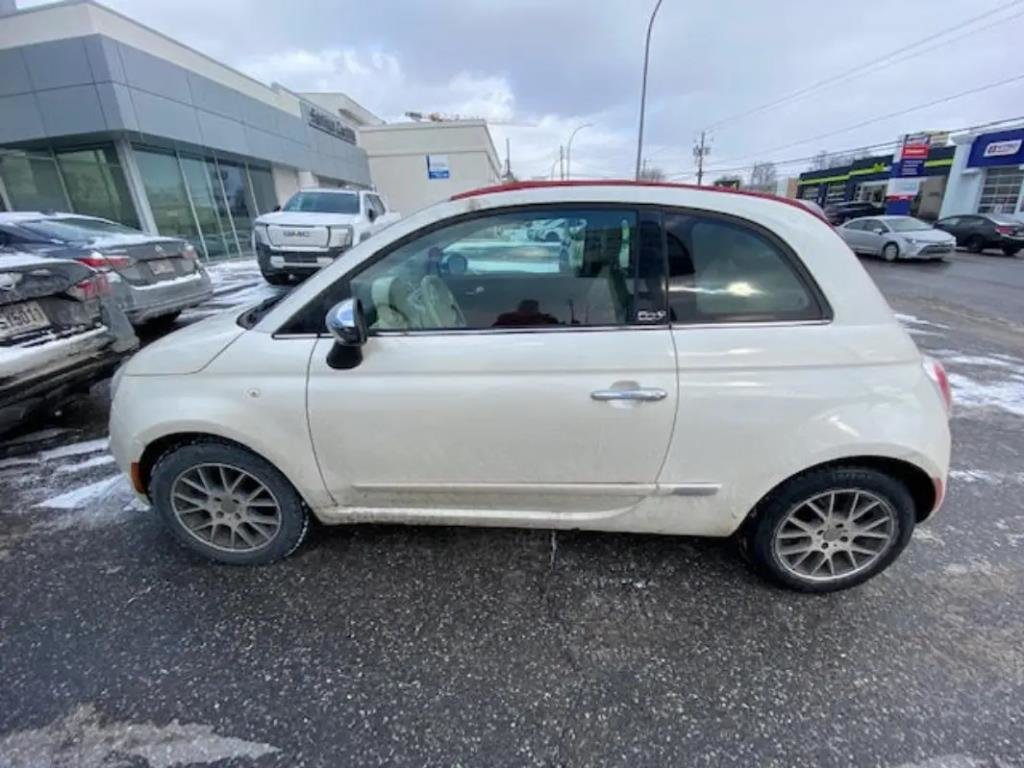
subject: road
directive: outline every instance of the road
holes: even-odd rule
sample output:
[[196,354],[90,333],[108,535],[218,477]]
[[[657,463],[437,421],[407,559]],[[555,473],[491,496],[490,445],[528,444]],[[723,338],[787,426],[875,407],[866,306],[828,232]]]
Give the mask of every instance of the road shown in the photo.
[[[948,499],[938,518],[917,530],[908,551],[890,570],[857,590],[821,598],[780,591],[751,576],[729,541],[581,533],[380,526],[318,530],[297,556],[266,570],[210,567],[170,544],[149,513],[138,509],[111,464],[102,439],[106,397],[103,387],[64,416],[61,433],[8,447],[0,472],[4,503],[0,521],[0,766],[328,766],[398,765],[503,766],[879,766],[909,768],[1006,768],[1024,765],[1024,486],[1024,333],[1022,326],[1023,259],[958,255],[947,265],[865,263],[921,347],[947,362],[956,394],[953,473]],[[234,293],[257,290],[240,269]]]

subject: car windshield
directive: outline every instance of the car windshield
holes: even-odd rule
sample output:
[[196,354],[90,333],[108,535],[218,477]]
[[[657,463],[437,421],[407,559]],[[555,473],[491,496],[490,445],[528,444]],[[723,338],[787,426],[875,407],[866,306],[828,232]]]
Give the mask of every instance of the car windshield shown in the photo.
[[110,221],[80,217],[63,217],[51,219],[42,219],[17,222],[20,227],[34,234],[46,238],[66,242],[72,242],[91,241],[102,235],[109,234],[139,234],[138,231]]
[[283,211],[292,212],[330,213],[355,214],[359,213],[359,204],[358,195],[354,193],[324,192],[314,192],[309,191],[295,193],[283,207]]
[[892,231],[899,232],[906,232],[928,230],[933,228],[931,224],[911,217],[897,218],[885,220]]

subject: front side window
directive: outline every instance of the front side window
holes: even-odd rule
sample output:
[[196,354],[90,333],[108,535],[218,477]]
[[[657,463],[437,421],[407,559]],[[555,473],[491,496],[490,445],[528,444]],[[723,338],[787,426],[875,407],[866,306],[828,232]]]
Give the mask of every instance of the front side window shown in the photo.
[[359,214],[359,197],[357,193],[301,191],[292,196],[283,207],[283,211],[292,212]]
[[681,324],[817,320],[824,318],[824,307],[779,243],[754,227],[729,219],[686,213],[669,213],[664,217],[669,271],[669,305],[671,321]]
[[[351,277],[350,293],[362,300],[371,330],[382,331],[610,326],[663,321],[663,272],[657,238],[643,238],[636,210],[544,208],[477,216],[438,228],[407,241]],[[556,233],[553,239],[537,240],[531,235],[539,230]]]

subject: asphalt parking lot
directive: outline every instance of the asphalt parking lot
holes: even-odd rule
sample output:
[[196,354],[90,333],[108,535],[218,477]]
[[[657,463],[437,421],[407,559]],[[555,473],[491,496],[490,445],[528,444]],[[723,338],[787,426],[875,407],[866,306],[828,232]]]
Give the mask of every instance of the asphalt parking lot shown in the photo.
[[[918,529],[908,550],[890,570],[858,589],[830,596],[797,595],[766,585],[747,571],[731,542],[588,533],[376,526],[317,530],[297,556],[268,569],[239,569],[206,565],[172,544],[149,513],[137,507],[105,449],[107,391],[104,385],[54,420],[0,446],[0,720],[0,766],[354,766],[365,765],[526,766],[876,766],[912,768],[1005,768],[1024,765],[1024,348],[1024,258],[958,254],[945,264],[865,264],[921,347],[946,362],[955,394],[953,473],[946,505],[937,519]],[[225,270],[213,304],[182,321],[273,291],[244,263]]]

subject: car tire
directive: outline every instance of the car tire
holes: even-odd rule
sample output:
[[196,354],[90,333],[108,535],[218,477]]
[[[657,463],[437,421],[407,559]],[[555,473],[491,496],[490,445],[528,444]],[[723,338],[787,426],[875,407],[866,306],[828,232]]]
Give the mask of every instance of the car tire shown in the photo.
[[309,531],[310,513],[301,497],[285,476],[267,460],[237,445],[220,442],[209,441],[189,443],[170,450],[159,458],[152,471],[149,490],[153,506],[163,523],[183,546],[209,560],[232,565],[265,565],[287,557],[299,547]]
[[899,258],[899,246],[895,243],[891,242],[884,245],[881,252],[882,258],[889,263],[897,261]]
[[285,273],[263,273],[265,280],[270,284],[276,286],[283,286],[289,284],[290,280],[290,276]]
[[[787,481],[773,491],[759,504],[742,530],[741,543],[748,559],[759,573],[781,585],[798,591],[824,593],[846,589],[862,583],[886,569],[898,556],[910,540],[916,520],[913,500],[904,482],[873,469],[851,466],[838,466],[809,471]],[[831,514],[827,515],[829,498],[835,499]]]
[[984,250],[985,244],[984,239],[976,235],[968,238],[965,243],[967,250],[972,253],[980,253]]
[[1020,248],[1011,246],[1009,247],[1005,247],[1002,249],[1004,254],[1009,257],[1015,257],[1020,250]]

